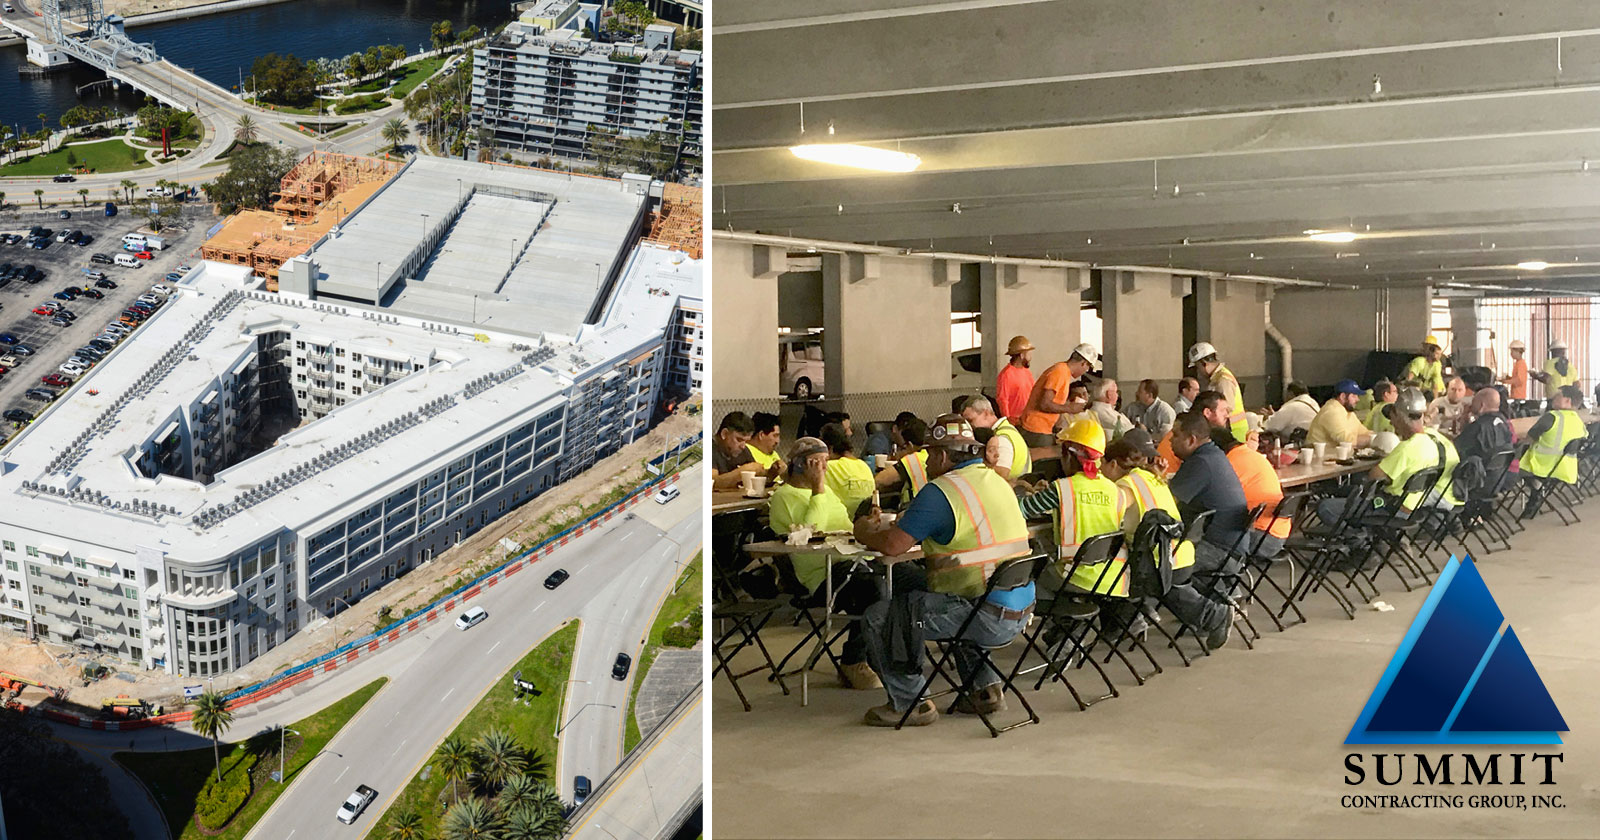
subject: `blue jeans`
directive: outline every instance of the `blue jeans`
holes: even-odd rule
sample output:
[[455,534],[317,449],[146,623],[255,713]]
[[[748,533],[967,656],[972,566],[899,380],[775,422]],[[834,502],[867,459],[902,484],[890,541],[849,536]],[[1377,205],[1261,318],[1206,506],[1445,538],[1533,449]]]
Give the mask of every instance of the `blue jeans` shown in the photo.
[[[904,712],[920,693],[926,680],[924,676],[889,673],[886,668],[889,646],[888,601],[880,601],[867,609],[862,619],[867,661],[882,680],[891,705],[897,711]],[[896,590],[894,598],[911,600],[914,614],[921,623],[925,640],[953,638],[973,609],[973,601],[957,595],[917,590]],[[984,645],[1002,645],[1014,639],[1027,626],[1024,619],[1005,619],[986,611],[979,611],[963,638]],[[964,680],[980,666],[978,660],[969,654],[959,652],[956,657],[959,674]],[[973,688],[982,688],[1000,682],[1000,676],[991,668],[984,665],[973,680]]]

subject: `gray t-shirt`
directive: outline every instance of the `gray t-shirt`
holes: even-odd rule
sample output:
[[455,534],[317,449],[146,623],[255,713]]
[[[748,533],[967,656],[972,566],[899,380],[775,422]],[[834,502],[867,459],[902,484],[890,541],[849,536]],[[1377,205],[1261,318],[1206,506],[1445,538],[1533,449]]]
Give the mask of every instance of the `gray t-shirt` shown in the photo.
[[1128,419],[1135,424],[1142,424],[1154,440],[1159,441],[1170,429],[1175,420],[1176,412],[1173,407],[1158,397],[1149,406],[1145,406],[1136,399],[1127,405],[1124,412]]

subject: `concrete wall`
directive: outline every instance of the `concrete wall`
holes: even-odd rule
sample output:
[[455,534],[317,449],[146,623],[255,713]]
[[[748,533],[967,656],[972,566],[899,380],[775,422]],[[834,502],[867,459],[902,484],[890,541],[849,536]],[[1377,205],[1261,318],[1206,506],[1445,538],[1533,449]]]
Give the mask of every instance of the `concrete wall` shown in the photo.
[[1273,297],[1274,287],[1263,284],[1195,277],[1194,285],[1197,302],[1196,336],[1198,341],[1208,341],[1217,347],[1220,357],[1240,381],[1246,406],[1254,408],[1268,402],[1276,402],[1281,383],[1269,382],[1267,377],[1265,323],[1267,301]]
[[1012,336],[1025,335],[1035,346],[1032,369],[1036,375],[1055,362],[1064,360],[1079,341],[1079,316],[1082,291],[1087,283],[1087,270],[987,264],[979,264],[984,388],[991,393],[1000,370],[1008,361],[1005,350]]
[[1147,378],[1156,380],[1167,400],[1175,398],[1177,380],[1183,376],[1185,348],[1183,344],[1184,296],[1191,288],[1191,279],[1158,272],[1105,271],[1101,275],[1101,308],[1104,342],[1102,349],[1105,375],[1120,382],[1125,401],[1131,399],[1137,381]]
[[935,275],[934,267],[943,265],[924,259],[847,254],[826,254],[822,259],[825,330],[823,346],[828,394],[841,395],[948,389],[950,385],[950,284],[960,278],[953,273]]
[[1313,386],[1330,385],[1343,377],[1361,379],[1370,350],[1410,350],[1419,345],[1430,324],[1431,289],[1425,286],[1383,290],[1280,290],[1272,303],[1272,321],[1293,344],[1293,377]]
[[786,259],[781,250],[719,240],[712,244],[712,328],[717,338],[712,344],[713,393],[718,402],[763,399],[771,400],[776,394],[779,380],[776,340],[778,332],[778,276],[785,268]]

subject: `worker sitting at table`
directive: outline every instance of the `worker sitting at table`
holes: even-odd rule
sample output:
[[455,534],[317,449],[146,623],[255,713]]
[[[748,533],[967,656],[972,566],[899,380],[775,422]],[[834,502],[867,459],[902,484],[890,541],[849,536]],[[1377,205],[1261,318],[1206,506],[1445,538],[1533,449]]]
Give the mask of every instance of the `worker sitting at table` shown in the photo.
[[1501,405],[1500,392],[1494,388],[1483,388],[1474,393],[1468,411],[1469,418],[1459,435],[1453,439],[1460,458],[1464,461],[1470,457],[1477,457],[1485,463],[1495,454],[1511,448],[1513,440],[1512,432]]
[[1288,398],[1264,423],[1264,431],[1277,435],[1280,440],[1287,440],[1297,432],[1302,435],[1308,431],[1320,408],[1314,398],[1309,395],[1307,387],[1301,381],[1290,381],[1285,388],[1285,393]]
[[1068,360],[1051,365],[1036,381],[1029,395],[1026,406],[1017,424],[1029,446],[1036,447],[1053,445],[1057,422],[1062,414],[1080,412],[1083,407],[1072,404],[1069,392],[1071,384],[1097,366],[1101,357],[1093,344],[1083,343],[1074,348]]
[[1289,519],[1273,515],[1284,494],[1275,469],[1269,459],[1258,450],[1260,432],[1253,423],[1246,442],[1240,443],[1223,430],[1213,429],[1212,440],[1226,455],[1239,480],[1244,493],[1246,505],[1251,511],[1264,504],[1266,510],[1254,521],[1241,549],[1262,557],[1272,557],[1278,554],[1289,535],[1291,523]]
[[998,374],[995,392],[998,414],[1013,422],[1018,421],[1027,405],[1035,380],[1030,370],[1032,354],[1035,348],[1026,336],[1018,335],[1011,339],[1006,350],[1008,361]]
[[997,414],[992,403],[985,396],[967,396],[960,404],[959,413],[976,430],[987,429],[993,432],[985,447],[985,462],[1002,477],[1013,484],[1023,476],[1032,472],[1032,461],[1028,445],[1019,430],[1006,419]]
[[[1531,377],[1544,384],[1547,400],[1551,399],[1564,386],[1577,384],[1579,377],[1575,367],[1567,356],[1567,345],[1563,340],[1557,339],[1549,346],[1549,356],[1540,371],[1531,374]],[[1581,391],[1578,402],[1581,403]]]
[[[1102,474],[1115,482],[1121,496],[1122,514],[1121,529],[1126,538],[1125,546],[1131,544],[1143,517],[1152,510],[1160,510],[1181,522],[1181,513],[1167,483],[1153,463],[1159,454],[1148,434],[1141,430],[1136,430],[1108,445],[1102,464]],[[1206,599],[1194,590],[1190,581],[1195,554],[1194,545],[1185,539],[1172,548],[1172,582],[1165,604],[1181,619],[1200,627],[1205,618],[1198,609]],[[1103,602],[1102,611],[1109,619],[1106,630],[1127,625],[1133,633],[1139,633],[1143,616],[1136,617],[1136,605],[1131,602]],[[1158,561],[1152,555],[1148,560],[1153,564]],[[1231,436],[1224,430],[1221,435]]]
[[1497,380],[1508,385],[1509,398],[1512,402],[1508,409],[1520,410],[1522,406],[1528,399],[1528,383],[1530,376],[1525,356],[1525,343],[1520,340],[1512,340],[1508,348],[1512,359],[1511,372]]
[[1151,379],[1142,379],[1136,388],[1134,399],[1122,412],[1134,425],[1145,429],[1153,440],[1159,440],[1169,431],[1177,413],[1172,406],[1159,397],[1160,389],[1158,383]]
[[776,462],[780,476],[784,471],[784,463],[778,452],[781,436],[779,416],[770,413],[758,412],[751,417],[754,431],[748,446],[752,459],[764,470],[771,469]]
[[1114,379],[1102,378],[1092,383],[1089,390],[1090,396],[1088,415],[1100,424],[1104,430],[1108,440],[1114,440],[1133,428],[1133,423],[1118,411],[1117,404],[1120,396],[1118,384]]
[[898,508],[902,509],[908,506],[917,493],[928,483],[926,464],[928,455],[924,447],[928,429],[926,423],[914,416],[896,429],[904,447],[897,446],[896,452],[904,451],[904,455],[876,474],[875,485],[880,492],[901,488],[901,498]]
[[1194,400],[1200,390],[1199,381],[1193,377],[1186,376],[1179,379],[1177,397],[1173,404],[1174,409],[1176,414],[1181,414],[1188,411],[1192,408]]
[[1373,403],[1370,407],[1363,423],[1365,427],[1375,435],[1381,432],[1394,432],[1393,426],[1384,410],[1386,406],[1394,403],[1398,395],[1398,387],[1388,379],[1380,379],[1372,388]]
[[1226,402],[1228,413],[1226,425],[1238,440],[1243,441],[1247,432],[1242,390],[1237,378],[1220,359],[1216,348],[1208,342],[1201,341],[1190,347],[1187,356],[1189,364],[1208,378],[1208,390],[1220,393]]
[[822,427],[819,437],[828,446],[830,455],[827,465],[827,479],[829,487],[840,499],[853,517],[860,505],[871,497],[875,486],[872,468],[854,454],[845,428],[838,424],[830,423]]
[[1193,575],[1197,588],[1186,592],[1175,590],[1169,594],[1169,607],[1188,623],[1207,633],[1206,646],[1213,649],[1226,645],[1232,626],[1232,593],[1219,591],[1215,583],[1217,577],[1237,575],[1239,565],[1230,552],[1249,526],[1247,508],[1241,484],[1226,456],[1211,440],[1212,424],[1202,413],[1193,411],[1177,417],[1172,435],[1172,448],[1182,464],[1169,485],[1186,525],[1203,511],[1214,511],[1201,541],[1195,545]]
[[1334,396],[1325,403],[1312,423],[1305,440],[1307,446],[1321,443],[1329,445],[1350,444],[1354,447],[1363,446],[1370,440],[1372,433],[1362,425],[1355,412],[1355,405],[1364,392],[1354,380],[1346,379],[1336,383]]
[[1438,429],[1448,437],[1456,437],[1465,421],[1465,413],[1469,403],[1469,391],[1463,379],[1458,376],[1452,376],[1447,382],[1444,394],[1435,398],[1429,405],[1425,418],[1430,426]]
[[[1427,427],[1424,420],[1427,404],[1426,396],[1418,389],[1410,386],[1401,389],[1396,401],[1385,408],[1401,442],[1366,474],[1369,479],[1388,482],[1374,501],[1374,512],[1386,520],[1392,513],[1400,518],[1410,518],[1419,509],[1449,509],[1460,504],[1451,491],[1453,473],[1460,460],[1453,443],[1436,430]],[[1405,484],[1417,472],[1439,466],[1442,454],[1444,470],[1439,480],[1431,489],[1401,496]],[[1344,512],[1349,499],[1334,497],[1318,503],[1318,517],[1331,526]]]
[[[817,438],[805,437],[796,440],[791,449],[786,481],[773,492],[769,505],[770,527],[781,539],[797,528],[808,527],[815,533],[851,531],[852,523],[844,504],[828,486],[826,468],[830,459],[827,445]],[[772,558],[783,590],[824,607],[827,594],[817,592],[827,578],[828,555],[823,554],[797,554]],[[845,687],[862,690],[880,687],[881,683],[865,660],[865,649],[858,620],[852,621],[840,652],[841,680]],[[877,586],[866,577],[852,577],[834,592],[834,610],[859,615],[877,599]]]
[[1531,482],[1531,490],[1521,515],[1524,520],[1535,516],[1544,502],[1543,479],[1550,477],[1569,485],[1577,483],[1578,467],[1576,456],[1566,454],[1566,447],[1571,441],[1584,438],[1587,434],[1585,423],[1576,409],[1582,405],[1583,395],[1578,386],[1568,384],[1553,392],[1549,400],[1549,408],[1534,424],[1524,437],[1532,444],[1520,461],[1518,470],[1523,479]]
[[740,487],[743,473],[765,474],[770,481],[778,476],[777,463],[763,470],[753,458],[748,446],[755,430],[754,424],[750,417],[741,411],[733,411],[724,416],[714,436],[712,471],[712,489],[728,489]]
[[[923,639],[953,637],[973,611],[974,599],[985,598],[964,637],[985,645],[1003,645],[1014,639],[1027,625],[1034,607],[1034,583],[985,595],[987,578],[999,561],[1029,555],[1027,526],[1010,485],[982,462],[982,450],[970,425],[957,414],[941,415],[930,429],[928,441],[930,483],[893,525],[883,524],[876,510],[856,521],[855,536],[862,545],[883,555],[887,563],[921,544],[927,573],[924,588],[902,586],[897,578],[893,599],[872,605],[862,617],[868,660],[883,681],[889,703],[868,710],[863,722],[876,726],[895,726],[922,689]],[[977,703],[958,703],[958,710],[998,711],[1005,707],[997,673],[989,668],[974,674],[975,661],[958,656],[959,673],[976,688]],[[923,726],[937,721],[939,714],[931,700],[925,700],[911,713],[906,725]]]
[[[1114,481],[1100,474],[1100,460],[1107,445],[1105,431],[1097,421],[1082,417],[1074,422],[1060,435],[1063,477],[1044,484],[1042,488],[1019,498],[1024,518],[1038,520],[1050,519],[1053,523],[1056,561],[1048,566],[1040,578],[1045,594],[1052,595],[1058,589],[1079,547],[1092,537],[1117,531],[1120,527],[1123,503]],[[1109,571],[1102,565],[1081,567],[1072,574],[1071,583],[1078,589],[1116,595],[1127,595],[1129,581],[1119,568],[1126,556],[1120,554]]]
[[1422,354],[1413,358],[1402,372],[1400,384],[1413,386],[1428,392],[1431,397],[1443,393],[1445,386],[1442,369],[1442,349],[1436,337],[1430,334],[1425,337],[1422,347]]
[[916,417],[911,411],[901,411],[886,429],[881,423],[869,423],[866,441],[861,451],[861,458],[871,463],[876,455],[882,454],[894,459],[901,457],[899,450],[903,442],[898,436],[898,430],[907,421]]

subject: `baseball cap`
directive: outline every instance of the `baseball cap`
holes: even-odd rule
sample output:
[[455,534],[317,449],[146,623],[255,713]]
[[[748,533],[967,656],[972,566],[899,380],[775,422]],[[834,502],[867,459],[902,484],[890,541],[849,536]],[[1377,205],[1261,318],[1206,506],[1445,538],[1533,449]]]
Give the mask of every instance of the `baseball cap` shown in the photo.
[[1334,387],[1335,393],[1340,394],[1352,394],[1359,395],[1365,392],[1353,379],[1345,379],[1338,382]]
[[1123,434],[1120,440],[1131,446],[1139,453],[1150,459],[1158,457],[1159,453],[1157,445],[1148,431],[1141,429],[1134,429]]
[[930,447],[977,447],[978,443],[970,424],[958,414],[942,414],[930,425],[926,445]]

